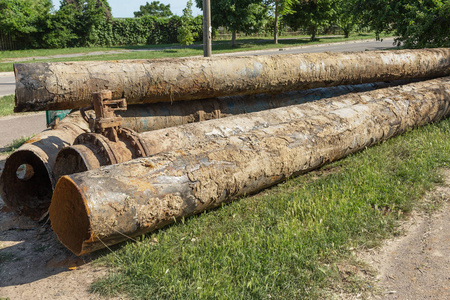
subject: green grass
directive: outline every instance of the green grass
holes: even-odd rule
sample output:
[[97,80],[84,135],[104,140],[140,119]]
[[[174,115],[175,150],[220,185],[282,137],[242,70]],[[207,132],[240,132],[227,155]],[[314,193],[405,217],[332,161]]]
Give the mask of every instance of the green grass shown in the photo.
[[[18,259],[14,253],[6,251],[0,251],[0,266],[4,263]],[[0,299],[2,299],[1,297]]]
[[28,137],[22,137],[18,139],[13,140],[10,144],[3,148],[0,148],[0,154],[10,154],[16,150],[26,142],[34,136],[30,136]]
[[0,117],[13,114],[14,112],[14,95],[9,95],[1,97],[0,98]]
[[162,48],[174,46],[178,44],[160,44],[158,45],[147,45],[125,46],[99,47],[83,47],[73,48],[51,49],[32,49],[24,50],[2,51],[0,53],[0,60],[5,60],[9,58],[34,57],[39,56],[47,56],[65,54],[86,53],[90,52],[103,51],[128,50],[133,49],[141,49]]
[[331,293],[339,289],[349,292],[368,292],[370,286],[354,276],[343,280],[338,267],[341,262],[349,260],[351,250],[372,247],[378,244],[380,240],[398,233],[398,222],[416,208],[425,192],[441,181],[437,169],[450,165],[450,118],[436,124],[425,126],[329,165],[318,171],[293,178],[278,186],[254,196],[241,199],[218,209],[194,216],[122,246],[101,258],[99,262],[110,266],[112,271],[108,277],[93,284],[92,290],[105,295],[125,294],[134,299],[314,299],[329,298]]
[[[0,56],[0,61],[6,61],[10,58],[15,58],[15,63],[28,62],[53,62],[76,61],[85,61],[135,59],[152,59],[170,57],[183,57],[199,55],[203,55],[203,50],[198,44],[194,47],[180,48],[178,44],[170,45],[150,45],[123,47],[82,48],[27,50],[15,51],[7,51]],[[213,54],[224,53],[259,50],[287,47],[291,47],[324,43],[332,43],[353,40],[375,38],[375,34],[362,34],[350,36],[348,39],[341,37],[332,38],[326,37],[322,38],[318,37],[314,42],[308,38],[300,37],[289,39],[280,40],[278,45],[274,45],[271,39],[249,38],[238,40],[239,45],[235,47],[231,46],[230,41],[226,40],[222,41],[215,41],[213,47]],[[105,51],[140,49],[159,49],[165,47],[176,47],[178,48],[148,51],[128,52],[116,54],[106,54],[91,56],[74,57],[52,58],[38,58],[41,56],[45,56],[61,54],[88,53],[86,52]],[[6,72],[13,71],[13,62],[4,62],[0,64],[0,72]],[[35,58],[30,61],[22,61],[17,58],[34,56]]]

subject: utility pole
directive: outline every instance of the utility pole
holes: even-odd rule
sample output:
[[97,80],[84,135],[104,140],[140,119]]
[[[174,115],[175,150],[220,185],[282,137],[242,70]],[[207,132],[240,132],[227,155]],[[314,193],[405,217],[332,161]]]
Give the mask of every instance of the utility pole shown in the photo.
[[204,57],[211,57],[212,53],[211,36],[211,30],[212,32],[211,25],[211,11],[210,0],[203,0],[203,41]]

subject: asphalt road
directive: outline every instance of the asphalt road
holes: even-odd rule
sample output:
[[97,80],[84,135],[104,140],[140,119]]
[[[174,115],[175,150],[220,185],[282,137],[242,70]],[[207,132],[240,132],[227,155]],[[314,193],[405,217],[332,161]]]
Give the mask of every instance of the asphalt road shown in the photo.
[[[380,50],[393,47],[393,38],[389,38],[382,41],[367,40],[363,41],[351,41],[347,42],[313,45],[289,48],[279,48],[271,50],[267,50],[221,54],[220,55],[238,56],[249,55],[265,55],[282,54],[305,53],[330,52],[360,51],[371,50]],[[46,128],[46,120],[45,113],[32,114],[4,117],[0,118],[0,148],[7,146],[15,139],[25,136],[30,136],[40,132]],[[0,73],[0,97],[6,95],[14,94],[15,90],[15,80],[13,71],[5,73]]]
[[15,93],[15,82],[14,73],[12,72],[1,72],[0,75],[0,97],[7,95],[10,95]]
[[255,55],[263,55],[286,54],[307,53],[330,52],[344,52],[367,51],[383,50],[385,49],[394,48],[393,44],[394,40],[393,38],[387,38],[380,41],[370,40],[356,41],[352,41],[346,42],[325,44],[311,45],[302,46],[298,47],[284,48],[265,50],[252,51],[231,53],[221,54],[222,55],[234,56]]
[[0,151],[5,147],[11,144],[13,141],[22,137],[28,137],[32,135],[43,131],[46,127],[46,117],[45,112],[41,112],[37,113],[21,115],[14,115],[0,118]]

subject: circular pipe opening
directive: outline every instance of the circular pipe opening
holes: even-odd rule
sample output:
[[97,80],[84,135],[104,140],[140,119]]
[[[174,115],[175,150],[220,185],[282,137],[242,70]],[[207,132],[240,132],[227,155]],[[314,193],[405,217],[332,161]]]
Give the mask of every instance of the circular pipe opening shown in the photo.
[[63,176],[81,172],[89,170],[89,162],[86,161],[85,155],[82,153],[91,150],[83,145],[78,145],[76,146],[71,146],[63,148],[58,154],[56,158],[54,168],[54,172],[55,180],[57,181]]
[[29,164],[23,164],[19,166],[16,171],[16,175],[19,180],[27,181],[31,179],[34,175],[35,174],[33,166]]
[[41,217],[47,210],[50,204],[52,193],[52,181],[46,164],[35,152],[28,150],[18,150],[12,154],[6,161],[0,182],[0,190],[2,198],[7,205],[25,215],[35,218]]
[[90,225],[88,213],[86,206],[86,201],[81,192],[78,188],[76,183],[68,176],[62,176],[56,185],[49,210],[49,215],[52,228],[61,242],[63,244],[75,254],[80,255],[89,251],[83,251],[83,246],[90,238]]

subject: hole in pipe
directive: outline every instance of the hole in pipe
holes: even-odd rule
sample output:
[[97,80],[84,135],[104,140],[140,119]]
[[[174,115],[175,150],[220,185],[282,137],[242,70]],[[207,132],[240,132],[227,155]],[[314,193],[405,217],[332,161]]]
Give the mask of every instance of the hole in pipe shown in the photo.
[[35,174],[33,166],[29,164],[22,164],[17,168],[16,173],[17,178],[23,181],[27,181],[31,179],[34,175]]

